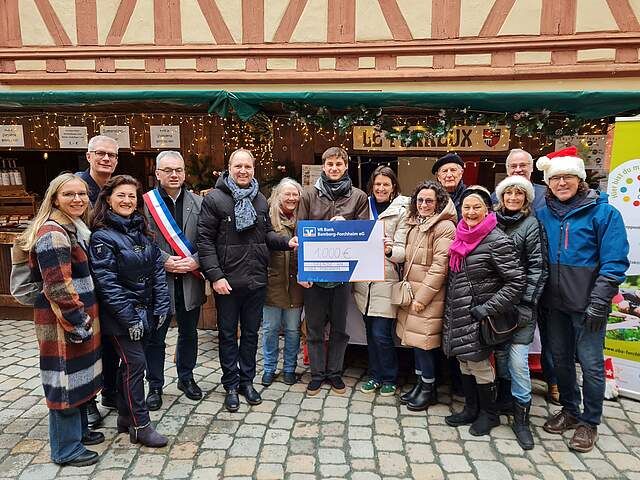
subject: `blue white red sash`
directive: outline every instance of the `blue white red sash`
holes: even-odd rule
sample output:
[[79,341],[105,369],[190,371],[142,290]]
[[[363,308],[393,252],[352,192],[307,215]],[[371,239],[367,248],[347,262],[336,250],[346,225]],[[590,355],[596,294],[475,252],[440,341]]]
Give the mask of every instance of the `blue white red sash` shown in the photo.
[[[183,258],[192,256],[196,251],[180,227],[176,223],[158,189],[153,189],[143,195],[144,202],[164,238],[169,244],[177,255]],[[201,277],[200,272],[192,271],[196,276]]]
[[375,199],[373,196],[370,196],[369,199],[370,207],[370,211],[372,215],[373,219],[372,217],[373,220],[377,220],[379,215],[376,208]]

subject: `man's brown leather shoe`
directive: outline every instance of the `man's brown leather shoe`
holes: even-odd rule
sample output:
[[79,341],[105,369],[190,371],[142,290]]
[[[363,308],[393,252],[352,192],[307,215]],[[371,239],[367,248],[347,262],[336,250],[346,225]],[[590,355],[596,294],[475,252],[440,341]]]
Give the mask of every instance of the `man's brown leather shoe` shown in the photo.
[[568,445],[570,449],[576,451],[584,453],[590,452],[593,448],[598,438],[597,428],[584,425],[579,425]]
[[543,427],[546,432],[554,434],[563,434],[565,431],[576,428],[578,425],[578,420],[572,415],[564,410],[557,413],[546,422]]

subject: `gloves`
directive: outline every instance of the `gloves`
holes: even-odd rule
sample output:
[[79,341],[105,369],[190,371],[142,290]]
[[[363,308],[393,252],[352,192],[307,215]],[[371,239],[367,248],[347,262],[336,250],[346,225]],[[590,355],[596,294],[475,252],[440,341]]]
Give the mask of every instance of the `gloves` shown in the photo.
[[478,321],[480,321],[485,318],[489,316],[489,315],[486,309],[483,305],[478,305],[470,309],[470,313],[473,318]]
[[158,315],[157,318],[157,329],[160,329],[168,319],[168,315],[164,314],[165,315]]
[[517,326],[522,327],[529,324],[533,320],[534,314],[533,310],[529,305],[520,304],[515,306],[518,317]]
[[135,323],[129,324],[128,332],[129,330],[129,336],[132,341],[140,341],[144,334],[144,325],[142,321],[140,321]]
[[91,319],[87,314],[84,323],[80,326],[76,326],[72,332],[65,331],[64,333],[65,339],[67,343],[80,344],[84,342],[89,340],[92,336],[93,332],[91,324]]
[[607,323],[610,310],[610,308],[608,304],[597,302],[591,302],[588,306],[585,312],[585,326],[588,331],[593,332],[597,332],[603,329]]

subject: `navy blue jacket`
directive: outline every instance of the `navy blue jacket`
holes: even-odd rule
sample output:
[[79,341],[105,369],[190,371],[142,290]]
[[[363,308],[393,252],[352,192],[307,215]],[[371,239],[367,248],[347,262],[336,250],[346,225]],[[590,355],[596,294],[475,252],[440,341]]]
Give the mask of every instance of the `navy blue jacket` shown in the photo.
[[629,266],[628,254],[629,248],[625,226],[620,212],[608,203],[608,194],[590,189],[583,202],[560,218],[548,205],[538,212],[538,218],[545,229],[548,237],[549,277],[542,299],[543,305],[548,308],[569,312],[583,312],[591,302],[609,304],[617,292],[619,284],[625,280],[625,273]]
[[94,206],[101,191],[101,188],[90,175],[90,168],[85,170],[76,172],[75,175],[78,176],[85,181],[88,185],[89,189],[88,193],[91,206]]
[[128,326],[142,320],[147,330],[154,328],[154,316],[171,315],[171,307],[164,266],[159,247],[143,233],[144,224],[142,216],[138,213],[127,219],[109,211],[106,217],[107,228],[99,229],[92,233],[90,241],[89,258],[100,307],[100,316],[102,331],[108,335],[128,335]]

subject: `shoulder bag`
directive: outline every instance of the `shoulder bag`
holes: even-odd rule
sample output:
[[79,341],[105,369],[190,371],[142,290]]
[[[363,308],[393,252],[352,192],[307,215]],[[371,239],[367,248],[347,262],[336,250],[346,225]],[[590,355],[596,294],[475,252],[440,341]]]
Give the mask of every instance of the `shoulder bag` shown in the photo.
[[[393,284],[391,290],[391,295],[390,304],[397,306],[406,306],[410,305],[414,298],[414,293],[412,289],[410,281],[407,279],[412,265],[415,259],[417,253],[424,239],[428,235],[428,231],[421,239],[417,246],[409,263],[405,265],[403,278],[399,281]],[[407,240],[409,236],[407,233]]]

